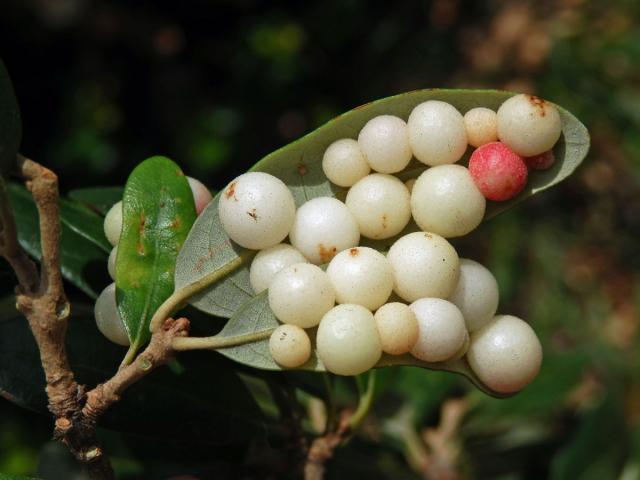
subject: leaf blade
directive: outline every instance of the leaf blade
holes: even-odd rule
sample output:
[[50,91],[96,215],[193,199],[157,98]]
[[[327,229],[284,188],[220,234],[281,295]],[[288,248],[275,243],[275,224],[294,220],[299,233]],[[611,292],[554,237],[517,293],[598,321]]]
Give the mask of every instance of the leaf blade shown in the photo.
[[[105,263],[107,259],[107,255],[104,250],[91,241],[69,228],[64,221],[61,225],[60,255],[61,269],[64,278],[73,284],[92,298],[97,298],[100,287],[106,283],[107,277]],[[37,260],[41,260],[40,235],[38,213],[30,193],[23,186],[12,183],[8,183],[7,190],[16,220],[19,242],[28,254]]]
[[111,251],[112,247],[105,236],[103,227],[104,219],[96,213],[83,205],[61,197],[60,202],[60,218],[62,223],[81,236],[93,243],[107,253]]
[[72,190],[68,194],[69,198],[85,205],[95,211],[104,216],[113,205],[122,199],[125,188],[118,186],[113,187],[90,187]]
[[130,339],[132,355],[150,339],[149,325],[151,318],[159,306],[173,293],[175,260],[196,217],[195,207],[192,193],[185,176],[177,165],[167,158],[157,156],[145,160],[134,169],[128,179],[123,196],[123,227],[116,262],[116,294],[119,311]]
[[[435,89],[414,91],[375,101],[352,110],[338,117],[298,140],[264,157],[251,170],[273,174],[285,182],[291,190],[298,206],[311,198],[325,195],[343,197],[347,190],[333,185],[324,176],[321,165],[324,151],[332,142],[341,138],[356,138],[359,131],[369,119],[382,114],[392,114],[406,119],[413,108],[420,103],[429,100],[441,100],[452,104],[463,113],[472,108],[483,106],[497,110],[503,101],[516,93],[493,90],[444,90]],[[197,220],[178,257],[176,271],[176,287],[181,288],[237,260],[244,250],[229,240],[223,230],[217,214],[218,194]],[[507,202],[496,203],[488,202],[485,220],[558,183],[570,175],[585,157],[589,147],[589,136],[586,127],[569,112],[558,106],[564,132],[554,150],[558,160],[550,170],[541,172],[532,172],[527,188],[517,197]],[[190,303],[200,310],[219,317],[230,318],[241,305],[252,298],[248,274],[249,260],[245,260],[236,270],[192,299]],[[414,160],[409,171],[399,176],[404,180],[416,176],[427,168]],[[384,250],[393,242],[394,238],[381,241],[371,241],[364,238],[361,244]],[[398,237],[417,229],[416,225],[412,222]]]

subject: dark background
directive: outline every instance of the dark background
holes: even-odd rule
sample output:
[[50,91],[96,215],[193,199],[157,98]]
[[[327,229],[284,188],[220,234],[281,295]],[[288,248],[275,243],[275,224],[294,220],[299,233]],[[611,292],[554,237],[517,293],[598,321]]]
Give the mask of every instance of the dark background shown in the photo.
[[[417,88],[488,87],[535,93],[569,109],[588,126],[592,137],[591,154],[574,176],[562,185],[487,223],[474,233],[461,252],[490,266],[501,286],[501,311],[526,318],[541,336],[546,358],[538,381],[510,400],[491,400],[454,376],[406,368],[384,373],[377,409],[362,437],[334,460],[333,477],[360,461],[388,478],[419,478],[424,466],[405,455],[412,436],[389,426],[389,419],[408,412],[410,430],[419,435],[438,425],[443,406],[462,398],[466,416],[447,444],[464,475],[475,478],[518,479],[640,479],[640,360],[638,352],[640,193],[640,3],[632,1],[455,1],[396,2],[359,0],[311,2],[259,1],[181,1],[4,0],[0,5],[0,53],[12,77],[22,111],[24,130],[21,152],[59,172],[62,190],[91,185],[123,185],[130,170],[148,155],[164,154],[179,162],[185,171],[216,190],[267,154],[339,114],[368,101]],[[33,475],[51,429],[48,420],[0,400],[0,472]],[[121,474],[139,475],[140,462],[125,453],[115,460]]]

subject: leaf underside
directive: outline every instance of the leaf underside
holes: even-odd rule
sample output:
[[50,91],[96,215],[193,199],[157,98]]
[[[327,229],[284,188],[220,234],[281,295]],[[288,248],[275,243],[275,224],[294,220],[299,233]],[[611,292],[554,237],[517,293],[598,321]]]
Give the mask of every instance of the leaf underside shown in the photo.
[[[269,173],[281,179],[290,189],[298,206],[312,198],[323,196],[345,197],[347,189],[331,184],[323,173],[321,165],[324,152],[331,143],[342,138],[355,138],[366,122],[377,115],[392,114],[406,120],[413,107],[427,100],[440,100],[450,103],[463,114],[470,109],[482,106],[496,110],[504,101],[516,93],[493,90],[433,90],[415,91],[379,100],[354,109],[338,117],[298,140],[270,154],[256,164],[251,170]],[[275,327],[277,323],[261,296],[256,297],[249,283],[250,256],[246,256],[239,266],[222,280],[210,286],[191,300],[192,305],[209,314],[231,319],[220,335],[240,335]],[[246,251],[231,241],[223,230],[218,217],[219,193],[197,219],[178,257],[175,278],[176,289],[186,286],[217,270],[223,269]],[[554,148],[556,162],[549,170],[531,172],[526,188],[515,198],[506,202],[487,202],[485,220],[558,183],[570,175],[584,159],[589,149],[589,135],[586,127],[569,112],[558,106],[562,123],[562,136]],[[279,369],[266,350],[266,341],[220,351],[228,357],[256,368]],[[426,364],[408,356],[404,357],[383,357],[379,365],[414,365],[463,373],[475,383],[479,384],[464,361],[438,364]],[[385,252],[397,238],[418,229],[412,221],[404,231],[392,238],[381,241],[362,239],[361,243]],[[403,180],[416,177],[428,168],[414,159],[404,171],[396,175]],[[318,360],[313,359],[303,368],[320,371],[324,368]],[[460,163],[465,164],[472,150],[470,147]]]
[[159,306],[173,293],[175,260],[196,217],[195,207],[192,193],[185,176],[174,162],[164,157],[153,157],[144,161],[135,168],[128,179],[123,196],[123,225],[116,262],[116,294],[118,307],[130,340],[132,353],[136,351],[150,338],[149,325],[151,318]]

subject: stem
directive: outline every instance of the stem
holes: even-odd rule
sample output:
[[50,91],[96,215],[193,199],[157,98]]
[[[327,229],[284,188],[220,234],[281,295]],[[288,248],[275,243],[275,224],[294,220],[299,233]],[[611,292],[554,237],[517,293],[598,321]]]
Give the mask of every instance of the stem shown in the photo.
[[326,399],[327,415],[327,419],[325,429],[325,433],[333,429],[335,426],[337,419],[337,412],[336,405],[333,393],[333,387],[331,383],[331,377],[327,372],[323,372],[322,375],[324,385],[327,394]]
[[350,430],[353,431],[357,430],[369,412],[373,403],[377,371],[374,369],[369,372],[366,388],[364,392],[360,391],[360,398],[358,406],[356,410],[351,417],[349,421]]
[[210,349],[214,350],[238,346],[263,340],[268,339],[276,328],[264,330],[241,335],[231,336],[222,336],[218,335],[209,337],[181,337],[173,339],[173,349],[176,351],[182,351],[206,349]]
[[173,315],[175,311],[184,306],[189,298],[233,272],[253,256],[257,252],[250,250],[245,250],[235,259],[221,267],[209,273],[200,279],[188,285],[177,290],[168,298],[163,303],[158,309],[153,316],[150,323],[150,329],[152,333],[158,330],[165,320]]

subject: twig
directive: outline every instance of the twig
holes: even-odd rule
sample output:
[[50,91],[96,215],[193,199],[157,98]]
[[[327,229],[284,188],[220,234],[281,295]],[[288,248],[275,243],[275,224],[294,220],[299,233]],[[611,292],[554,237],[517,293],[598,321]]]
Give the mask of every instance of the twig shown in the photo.
[[343,441],[350,432],[350,422],[351,412],[346,410],[341,413],[341,418],[335,431],[329,432],[323,436],[316,438],[312,443],[307,455],[307,460],[304,469],[304,476],[305,480],[321,480],[324,478],[326,462],[332,457],[335,450]]
[[158,367],[165,364],[174,357],[174,351],[172,346],[174,339],[187,336],[189,331],[189,321],[185,318],[174,319],[169,318],[164,321],[163,327],[152,336],[149,344],[133,363],[121,369],[108,381],[99,385],[87,393],[86,402],[82,410],[82,414],[88,421],[95,425],[97,419],[114,403],[118,401],[125,389],[145,376]]
[[68,362],[65,346],[65,337],[70,309],[64,290],[59,257],[60,228],[57,175],[37,163],[19,156],[18,166],[38,209],[42,256],[40,273],[19,244],[14,217],[9,205],[5,185],[0,177],[0,254],[5,257],[16,273],[18,280],[16,291],[18,310],[26,317],[37,344],[46,380],[46,391],[49,403],[48,407],[55,419],[54,437],[64,442],[78,460],[85,463],[90,477],[98,479],[110,479],[115,477],[109,461],[99,445],[95,432],[97,420],[113,403],[117,402],[125,389],[173,357],[173,340],[188,335],[189,321],[184,318],[174,320],[170,318],[162,319],[161,326],[152,336],[150,343],[133,364],[119,370],[113,378],[85,393],[85,388],[77,383]]
[[6,186],[4,180],[0,176],[0,255],[4,256],[16,274],[20,286],[26,293],[33,293],[37,289],[38,275],[35,265],[19,245],[15,221],[10,208]]
[[423,466],[423,477],[428,480],[457,480],[461,478],[457,466],[460,449],[458,437],[460,424],[469,407],[468,401],[463,398],[453,398],[445,401],[441,409],[441,419],[437,428],[427,428],[422,435],[424,442],[430,449],[429,461]]
[[[307,460],[304,470],[304,474],[305,480],[321,480],[324,478],[326,462],[332,457],[335,450],[342,443],[355,431],[359,428],[371,408],[373,401],[375,389],[377,370],[371,370],[368,375],[366,387],[359,389],[360,397],[357,409],[353,412],[349,410],[342,411],[336,430],[330,430],[322,436],[315,439],[312,444],[307,455]],[[359,382],[362,379],[357,377]]]

